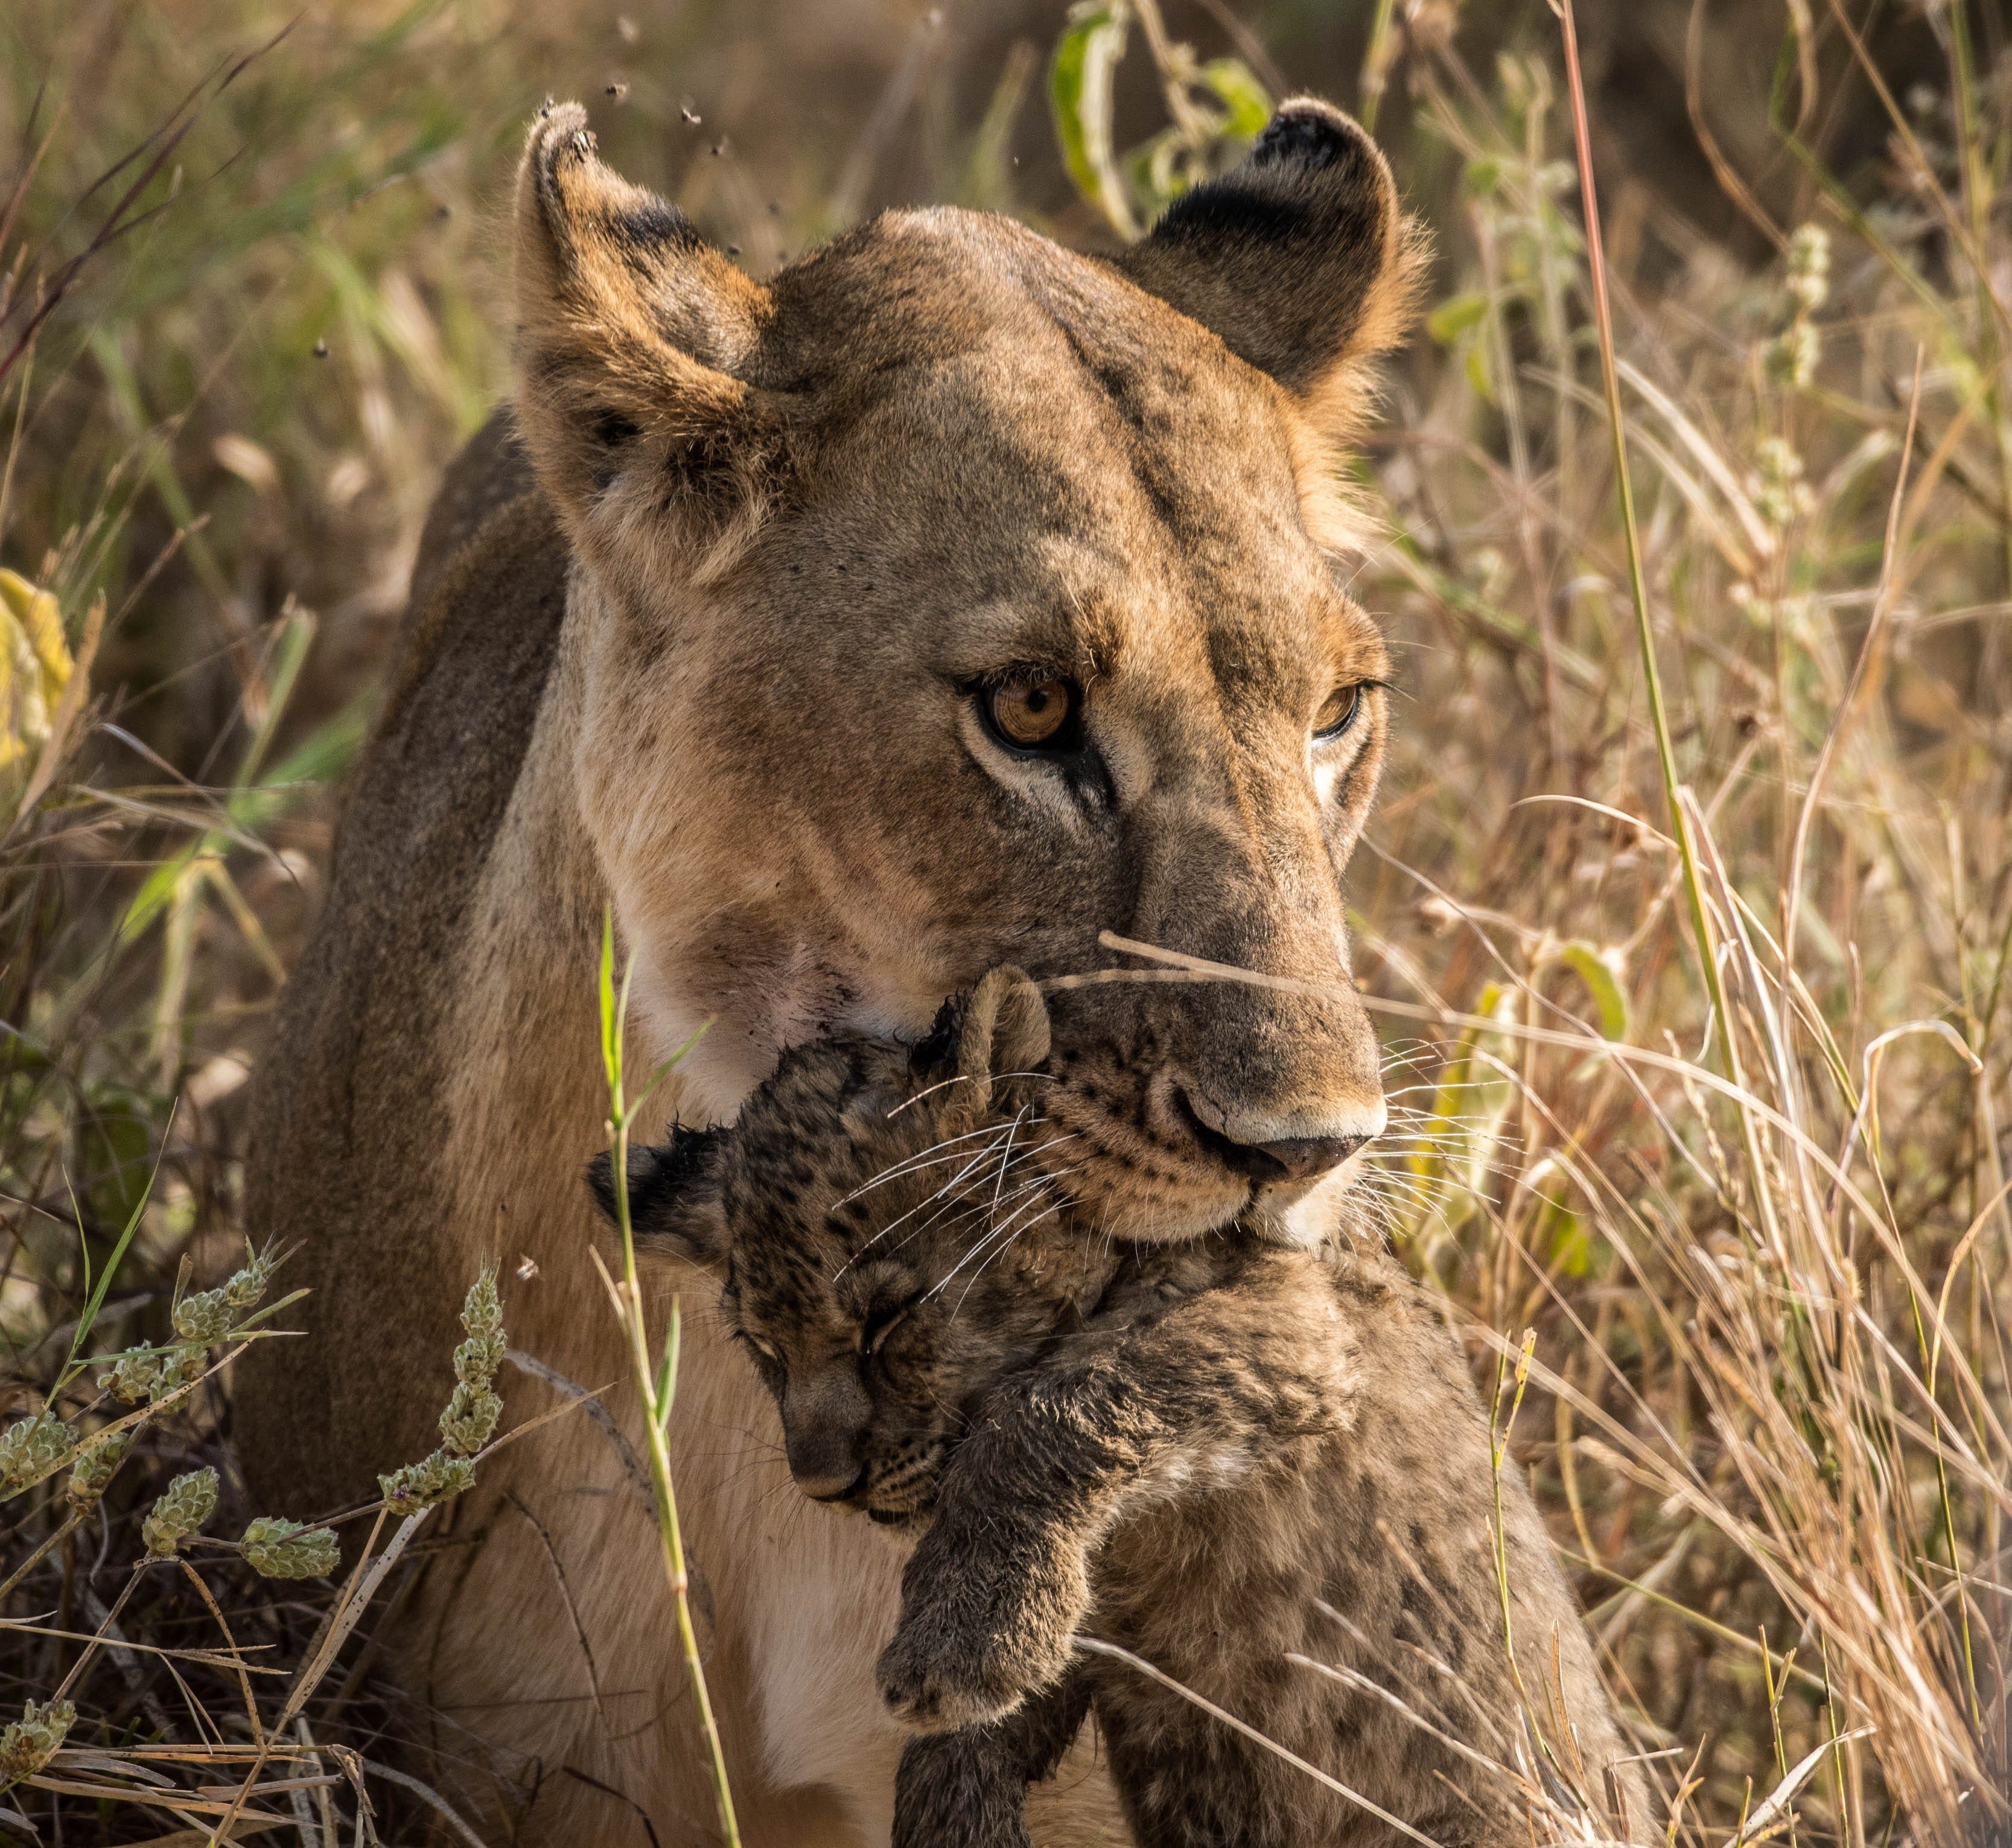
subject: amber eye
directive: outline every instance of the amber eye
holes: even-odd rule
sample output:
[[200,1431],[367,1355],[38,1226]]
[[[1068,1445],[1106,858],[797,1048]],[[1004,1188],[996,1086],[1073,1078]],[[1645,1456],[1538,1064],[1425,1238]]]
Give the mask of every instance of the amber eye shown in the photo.
[[1325,743],[1332,741],[1347,730],[1358,715],[1362,700],[1363,684],[1360,683],[1335,689],[1317,714],[1312,732],[1316,742]]
[[980,708],[994,736],[1009,749],[1021,751],[1055,751],[1070,747],[1075,741],[1080,698],[1079,691],[1068,680],[1030,672],[1018,674],[981,690]]

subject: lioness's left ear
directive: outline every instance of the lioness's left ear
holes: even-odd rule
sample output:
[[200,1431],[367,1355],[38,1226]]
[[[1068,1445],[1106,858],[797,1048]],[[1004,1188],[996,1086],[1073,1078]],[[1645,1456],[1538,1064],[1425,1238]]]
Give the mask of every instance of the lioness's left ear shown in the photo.
[[582,108],[548,104],[531,126],[518,177],[515,207],[517,422],[538,474],[575,538],[601,570],[647,576],[667,553],[681,548],[702,573],[708,554],[722,564],[759,517],[777,450],[778,426],[768,398],[745,381],[769,317],[769,294],[707,242],[677,209],[603,166]]
[[1315,430],[1329,442],[1348,439],[1358,427],[1372,390],[1372,362],[1404,337],[1423,267],[1423,234],[1404,216],[1390,167],[1371,137],[1352,118],[1318,99],[1300,97],[1282,104],[1245,160],[1226,174],[1181,194],[1147,237],[1117,259],[1132,280],[1215,332],[1236,355],[1272,376],[1299,401]]

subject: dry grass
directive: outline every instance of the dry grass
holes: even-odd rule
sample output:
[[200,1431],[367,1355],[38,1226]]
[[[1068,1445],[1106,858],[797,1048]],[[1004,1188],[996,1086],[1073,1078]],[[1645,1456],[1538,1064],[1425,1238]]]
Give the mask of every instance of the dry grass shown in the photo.
[[[1805,1842],[2003,1840],[2012,1781],[2012,65],[1995,13],[1950,3],[1883,27],[1893,120],[1828,0],[1785,9],[1771,121],[1728,119],[1718,87],[1696,98],[1738,210],[1661,194],[1657,173],[1602,169],[1618,381],[1638,515],[1642,589],[1668,701],[1667,776],[1646,706],[1554,21],[1537,7],[1492,68],[1454,8],[1364,8],[1389,131],[1443,257],[1429,331],[1398,369],[1365,482],[1389,518],[1357,589],[1397,639],[1405,714],[1380,817],[1350,876],[1365,982],[1386,1019],[1393,1104],[1404,1129],[1378,1168],[1395,1240],[1469,1314],[1484,1386],[1536,1331],[1514,1455],[1534,1472],[1677,1839],[1755,1839],[1752,1818],[1786,1774],[1807,1775],[1759,1831]],[[237,1092],[326,844],[329,786],[367,717],[373,678],[439,463],[502,388],[484,212],[522,120],[545,89],[596,95],[612,157],[680,197],[758,268],[885,191],[1015,205],[1079,235],[1018,14],[890,30],[866,17],[740,30],[728,9],[579,11],[540,33],[470,2],[307,17],[230,81],[230,65],[286,22],[251,0],[171,10],[29,5],[0,20],[0,364],[36,312],[37,291],[70,271],[66,290],[0,379],[0,562],[47,589],[77,665],[9,709],[16,756],[0,768],[0,1261],[11,1419],[52,1395],[80,1432],[105,1419],[89,1374],[62,1379],[80,1317],[104,1280],[91,1352],[167,1338],[174,1279],[241,1254]],[[262,1775],[283,1828],[330,1841],[355,1832],[365,1798],[385,1839],[453,1827],[397,1780],[404,1720],[372,1673],[404,1559],[320,1672],[337,1589],[278,1587],[222,1547],[135,1577],[121,1643],[87,1654],[130,1574],[143,1514],[178,1472],[215,1467],[222,1479],[214,1532],[241,1535],[226,1397],[212,1381],[148,1423],[101,1500],[68,1533],[60,1478],[0,1503],[8,1593],[0,1697],[51,1697],[71,1676],[86,1755],[2,1797],[49,1839],[128,1841],[159,1830],[127,1792],[141,1769],[181,1791],[177,1821],[208,1828],[265,1735],[273,1752],[323,1754],[297,1794]],[[1276,50],[1290,76],[1344,99],[1357,95],[1363,45]],[[1119,115],[1159,126],[1154,85],[1120,89]],[[1815,224],[1828,242],[1825,288],[1793,233]],[[1681,46],[1689,7],[1646,8]]]

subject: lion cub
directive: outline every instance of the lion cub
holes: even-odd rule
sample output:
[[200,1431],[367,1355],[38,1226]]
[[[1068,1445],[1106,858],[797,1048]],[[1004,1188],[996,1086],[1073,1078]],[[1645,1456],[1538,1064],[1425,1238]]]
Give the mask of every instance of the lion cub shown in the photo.
[[[721,1311],[778,1403],[792,1475],[808,1496],[855,1510],[912,1543],[899,1624],[877,1671],[890,1711],[922,1732],[901,1761],[894,1843],[1021,1845],[1026,1785],[1049,1775],[1093,1708],[1133,1830],[1140,1844],[1337,1844],[1388,1840],[1389,1818],[1443,1847],[1529,1843],[1530,1804],[1587,1807],[1585,1792],[1638,1792],[1621,1753],[1575,1607],[1516,1472],[1501,1478],[1505,1572],[1495,1564],[1489,1434],[1454,1337],[1399,1267],[1375,1250],[1291,1250],[1234,1234],[1175,1246],[1115,1246],[1071,1212],[1065,1149],[1039,1115],[1048,1023],[1040,994],[1018,971],[997,969],[951,1006],[923,1046],[844,1039],[792,1051],[729,1129],[689,1132],[631,1154],[628,1185],[639,1245],[712,1267],[723,1279]],[[1077,1647],[1079,1630],[1140,1657],[1352,1791],[1344,1797],[1127,1662]],[[1582,1839],[1629,1825],[1592,1811],[1572,1824]],[[605,1208],[614,1204],[606,1157],[591,1177]],[[1517,1664],[1504,1646],[1504,1585]]]

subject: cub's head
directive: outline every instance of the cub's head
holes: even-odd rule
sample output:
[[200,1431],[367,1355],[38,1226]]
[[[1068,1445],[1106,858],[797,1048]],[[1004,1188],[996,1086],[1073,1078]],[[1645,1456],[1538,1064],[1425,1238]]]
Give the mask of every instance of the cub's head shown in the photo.
[[1008,958],[1042,977],[1108,967],[1105,932],[1286,981],[1105,983],[1057,996],[1047,1114],[1068,1136],[1073,1179],[1104,1230],[1127,1238],[1189,1238],[1246,1212],[1290,1233],[1321,1216],[1316,1193],[1384,1122],[1375,1044],[1352,986],[1340,884],[1384,755],[1387,655],[1339,563],[1350,525],[1338,474],[1379,355],[1400,335],[1417,255],[1383,157],[1347,116],[1307,98],[1283,105],[1242,166],[1183,196],[1145,241],[1110,261],[1072,254],[1008,219],[948,209],[888,213],[757,284],[672,208],[605,169],[578,107],[552,107],[533,127],[516,191],[518,423],[576,553],[558,687],[573,729],[578,806],[640,967],[637,993],[665,1047],[715,1020],[681,1079],[687,1115],[729,1116],[790,1045],[825,1032],[919,1035],[944,996]]
[[[1033,1154],[1056,1133],[1040,1116],[1049,1026],[1040,995],[1018,969],[1001,969],[944,1012],[936,1033],[915,1050],[883,1040],[830,1040],[790,1051],[726,1129],[675,1130],[666,1143],[630,1151],[628,1195],[639,1253],[702,1265],[722,1278],[722,1313],[778,1403],[792,1476],[808,1497],[858,1507],[880,1525],[907,1529],[928,1516],[943,1458],[993,1385],[1090,1307],[1116,1265],[1103,1240],[1050,1236],[1065,1204]],[[604,1154],[589,1172],[604,1212],[615,1213],[612,1162]]]

